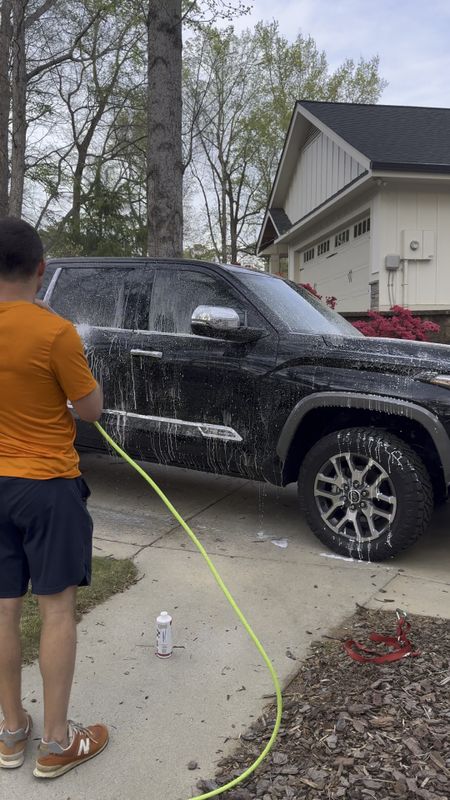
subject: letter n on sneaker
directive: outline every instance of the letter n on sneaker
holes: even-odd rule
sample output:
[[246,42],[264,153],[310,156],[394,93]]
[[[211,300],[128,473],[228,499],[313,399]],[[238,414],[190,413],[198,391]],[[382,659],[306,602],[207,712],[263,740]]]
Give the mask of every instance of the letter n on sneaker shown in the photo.
[[84,727],[75,722],[69,721],[69,745],[65,748],[56,742],[40,742],[38,755],[33,773],[36,778],[55,778],[100,754],[108,744],[109,738],[108,730],[105,725],[99,724]]

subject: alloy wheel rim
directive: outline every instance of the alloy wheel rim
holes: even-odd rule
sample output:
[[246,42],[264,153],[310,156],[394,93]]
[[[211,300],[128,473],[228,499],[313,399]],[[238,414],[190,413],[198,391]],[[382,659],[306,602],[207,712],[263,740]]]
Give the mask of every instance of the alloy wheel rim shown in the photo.
[[397,498],[391,478],[384,468],[372,457],[349,452],[335,454],[325,462],[317,473],[314,484],[314,498],[322,520],[333,533],[350,543],[371,543],[390,532],[397,512]]

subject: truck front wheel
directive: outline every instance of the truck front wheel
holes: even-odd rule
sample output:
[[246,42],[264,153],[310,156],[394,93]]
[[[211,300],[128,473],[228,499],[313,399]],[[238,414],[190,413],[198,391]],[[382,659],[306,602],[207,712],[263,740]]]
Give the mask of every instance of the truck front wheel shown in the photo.
[[306,455],[300,470],[298,485],[300,505],[312,530],[323,543],[340,555],[368,561],[380,561],[392,557],[415,542],[427,527],[433,508],[433,492],[429,475],[422,461],[410,446],[398,437],[381,429],[363,428],[352,428],[334,432],[319,440]]

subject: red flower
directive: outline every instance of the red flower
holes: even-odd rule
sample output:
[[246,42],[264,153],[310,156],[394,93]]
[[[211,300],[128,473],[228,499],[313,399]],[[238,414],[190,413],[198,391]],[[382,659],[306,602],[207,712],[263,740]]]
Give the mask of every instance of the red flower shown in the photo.
[[429,341],[429,334],[434,333],[438,333],[440,329],[439,325],[428,320],[424,320],[417,316],[414,316],[410,310],[398,305],[391,307],[392,316],[386,317],[375,311],[369,311],[368,314],[370,321],[357,321],[353,323],[356,328],[366,336],[394,338],[422,341]]

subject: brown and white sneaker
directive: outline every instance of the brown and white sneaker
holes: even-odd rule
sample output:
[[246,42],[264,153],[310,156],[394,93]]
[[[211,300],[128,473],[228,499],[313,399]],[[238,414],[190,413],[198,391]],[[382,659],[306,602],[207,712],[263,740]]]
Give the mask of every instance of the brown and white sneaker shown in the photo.
[[40,778],[56,778],[83,763],[93,758],[102,752],[108,744],[109,736],[107,727],[102,724],[97,724],[86,727],[72,721],[68,721],[69,745],[65,748],[53,741],[47,742],[41,740],[33,776]]
[[5,722],[0,723],[0,768],[12,769],[20,767],[24,762],[28,740],[30,739],[33,725],[31,717],[26,711],[27,722],[26,726],[15,731],[9,731],[5,726]]

